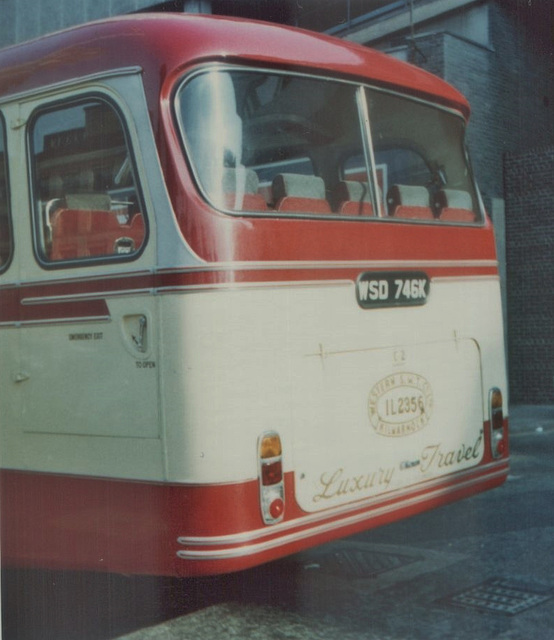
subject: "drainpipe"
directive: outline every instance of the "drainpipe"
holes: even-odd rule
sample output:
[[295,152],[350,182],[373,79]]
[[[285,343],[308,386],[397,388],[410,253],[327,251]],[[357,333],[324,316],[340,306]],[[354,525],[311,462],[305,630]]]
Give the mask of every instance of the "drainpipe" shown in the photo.
[[347,27],[348,31],[350,31],[351,25],[351,0],[347,0]]
[[406,0],[406,4],[408,5],[409,13],[410,31],[410,35],[407,39],[412,52],[410,62],[415,63],[416,54],[420,55],[424,62],[427,62],[427,58],[423,53],[418,47],[416,43],[415,36],[414,7],[414,0]]

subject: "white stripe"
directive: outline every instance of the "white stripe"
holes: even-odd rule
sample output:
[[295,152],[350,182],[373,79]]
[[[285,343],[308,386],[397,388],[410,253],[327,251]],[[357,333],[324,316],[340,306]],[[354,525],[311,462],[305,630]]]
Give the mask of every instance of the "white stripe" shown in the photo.
[[[180,537],[177,542],[184,546],[204,546],[227,545],[226,549],[196,551],[188,549],[176,552],[180,558],[191,559],[222,559],[254,554],[293,542],[355,524],[424,502],[437,496],[443,496],[501,476],[506,474],[508,460],[503,460],[501,466],[497,463],[492,463],[478,470],[493,468],[494,472],[473,477],[452,486],[444,490],[444,477],[432,483],[436,488],[414,497],[408,497],[393,504],[375,508],[368,513],[367,509],[373,504],[382,501],[384,496],[363,502],[355,503],[346,508],[338,509],[292,521],[276,525],[268,529],[261,529],[236,535],[204,537]],[[274,538],[265,542],[244,544],[260,538],[277,535],[281,532],[294,528],[303,527],[306,523],[315,522],[343,513],[365,509],[363,513],[358,513],[352,516],[319,524],[303,530]],[[456,475],[469,475],[467,471]],[[386,500],[390,499],[395,494],[389,494]],[[243,545],[237,548],[230,548],[238,545]],[[476,473],[474,468],[471,473]]]
[[[416,505],[434,497],[447,495],[460,489],[467,488],[479,483],[483,478],[476,478],[446,490],[440,488],[432,492],[391,505],[384,506],[369,513],[365,512],[345,519],[324,524],[264,542],[247,545],[236,548],[200,551],[189,550],[176,552],[179,558],[191,560],[220,560],[241,557],[267,551],[285,545],[329,532],[341,528],[354,525],[369,519],[397,511],[402,508]],[[505,471],[501,470],[486,477],[492,479],[504,475]]]

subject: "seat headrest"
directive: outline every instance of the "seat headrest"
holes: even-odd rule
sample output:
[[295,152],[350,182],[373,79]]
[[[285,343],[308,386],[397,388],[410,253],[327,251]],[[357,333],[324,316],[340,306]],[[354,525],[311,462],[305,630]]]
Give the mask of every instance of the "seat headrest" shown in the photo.
[[471,195],[469,192],[461,190],[449,189],[444,189],[437,192],[436,199],[436,204],[438,208],[448,208],[469,210],[473,211],[473,205]]
[[371,195],[368,182],[344,180],[339,183],[337,190],[337,195],[339,200],[343,201],[366,202],[371,202]]
[[50,198],[57,198],[63,196],[64,190],[63,180],[58,174],[54,174],[48,178],[48,193]]
[[389,189],[387,197],[387,204],[393,208],[397,206],[429,207],[429,193],[426,187],[417,185],[403,185],[395,184]]
[[287,196],[302,198],[321,199],[325,199],[325,184],[322,178],[317,176],[283,173],[285,174],[279,174],[274,177],[272,186],[273,196],[276,201]]
[[[233,168],[226,168],[223,175],[222,182],[223,193],[235,193],[237,190],[237,179],[239,180],[242,178],[238,175],[240,170]],[[251,194],[257,194],[259,186],[259,180],[257,174],[253,169],[243,169],[245,182],[244,187],[244,193]]]
[[66,194],[65,199],[67,209],[86,210],[98,210],[109,211],[111,208],[111,200],[109,194],[99,193],[84,193],[80,194]]

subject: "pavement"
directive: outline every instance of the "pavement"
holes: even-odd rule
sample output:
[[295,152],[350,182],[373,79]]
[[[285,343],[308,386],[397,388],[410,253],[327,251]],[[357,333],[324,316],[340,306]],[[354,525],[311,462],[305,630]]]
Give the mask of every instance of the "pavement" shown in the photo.
[[511,405],[509,408],[509,425],[510,431],[515,433],[528,432],[536,432],[549,431],[554,429],[554,405]]
[[[454,505],[448,510],[436,510],[412,520],[372,533],[367,542],[362,535],[301,554],[288,562],[298,563],[305,576],[294,586],[295,597],[289,606],[277,598],[233,598],[122,637],[118,640],[204,640],[218,637],[257,640],[293,638],[327,640],[340,637],[346,640],[374,639],[387,640],[402,638],[433,640],[443,638],[518,640],[530,637],[541,639],[554,638],[554,607],[549,604],[535,607],[520,616],[498,616],[440,607],[436,603],[437,593],[447,593],[499,573],[511,578],[521,576],[544,588],[550,600],[554,591],[554,558],[549,552],[553,531],[550,505],[554,490],[551,457],[554,428],[554,405],[511,405],[509,411],[510,430],[518,446],[509,480],[493,497],[491,491]],[[414,561],[370,580],[326,574],[324,567],[327,556],[347,554],[351,557],[367,552],[400,557],[414,555]],[[287,577],[288,565],[284,560],[274,568],[262,590],[279,595],[291,590]],[[442,530],[444,535],[431,545],[426,540],[430,532]],[[541,454],[547,466],[534,470],[534,456]],[[459,524],[472,519],[466,530]],[[379,535],[386,535],[386,543],[379,543]]]

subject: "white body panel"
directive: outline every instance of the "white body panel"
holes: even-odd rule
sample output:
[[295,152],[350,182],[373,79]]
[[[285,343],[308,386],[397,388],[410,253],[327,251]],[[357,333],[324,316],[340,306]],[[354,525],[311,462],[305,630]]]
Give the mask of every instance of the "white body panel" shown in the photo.
[[[11,198],[13,210],[27,213],[13,217],[14,255],[8,270],[0,276],[0,284],[21,286],[21,302],[26,310],[47,309],[58,303],[83,305],[96,300],[106,300],[107,312],[99,317],[68,313],[68,317],[38,319],[0,326],[0,350],[2,354],[0,406],[8,408],[1,415],[2,441],[0,456],[2,467],[34,471],[110,477],[164,480],[165,468],[159,411],[157,356],[157,334],[159,326],[155,299],[150,291],[119,291],[109,288],[112,278],[131,275],[148,276],[158,263],[158,217],[166,256],[184,263],[192,259],[180,237],[165,188],[149,118],[140,70],[130,68],[102,78],[82,78],[28,94],[12,97],[2,105],[7,122],[25,123],[37,107],[93,94],[108,96],[122,111],[140,175],[149,224],[149,238],[145,249],[138,259],[129,264],[79,265],[48,271],[35,258],[30,223],[26,128],[21,126],[9,129],[7,141],[12,181],[21,178],[12,185]],[[34,286],[71,284],[73,293],[59,297],[48,293],[43,296],[32,293]],[[146,349],[138,349],[134,340],[139,334],[137,324],[142,316],[148,321]],[[87,296],[85,284],[95,279],[106,282],[106,291]]]
[[[162,296],[163,335],[161,340],[162,396],[168,441],[168,476],[171,481],[208,483],[237,481],[257,477],[255,450],[257,438],[263,431],[274,430],[282,435],[286,470],[295,470],[298,501],[308,511],[406,486],[479,464],[484,451],[483,424],[489,387],[500,384],[506,393],[503,360],[490,354],[502,354],[502,333],[497,323],[500,307],[498,279],[490,278],[432,281],[428,304],[414,309],[361,310],[355,302],[354,284],[308,283],[304,286],[266,286]],[[423,400],[429,416],[414,422],[415,414],[406,420],[391,417],[396,436],[378,433],[372,407],[383,414],[387,401],[396,402],[407,391]],[[322,491],[322,477],[328,478],[341,468],[341,479],[365,477],[366,489],[314,500]],[[378,386],[392,380],[389,392]],[[383,480],[371,482],[373,472]]]

